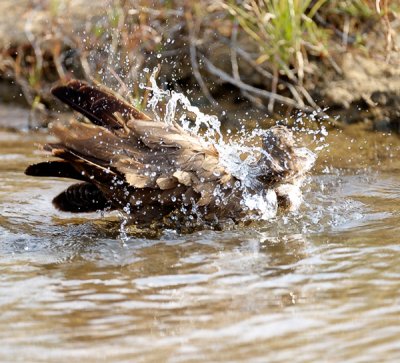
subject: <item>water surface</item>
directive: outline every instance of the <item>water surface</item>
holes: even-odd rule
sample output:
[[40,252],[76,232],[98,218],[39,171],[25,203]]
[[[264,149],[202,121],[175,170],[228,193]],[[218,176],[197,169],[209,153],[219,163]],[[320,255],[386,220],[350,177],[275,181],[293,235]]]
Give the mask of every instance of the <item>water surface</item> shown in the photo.
[[103,217],[99,214],[73,216],[54,210],[50,200],[70,183],[66,180],[32,178],[22,175],[27,164],[44,159],[33,143],[47,141],[48,135],[0,131],[0,342],[0,361],[69,362],[73,361],[138,362],[238,361],[271,362],[400,362],[400,245],[400,184],[399,139],[395,136],[368,133],[355,126],[344,132],[332,132],[328,139],[330,147],[320,154],[319,162],[305,188],[305,203],[298,213],[232,231],[204,231],[181,236],[173,231],[164,231],[159,238],[132,236],[123,242],[120,235],[120,223],[117,215]]

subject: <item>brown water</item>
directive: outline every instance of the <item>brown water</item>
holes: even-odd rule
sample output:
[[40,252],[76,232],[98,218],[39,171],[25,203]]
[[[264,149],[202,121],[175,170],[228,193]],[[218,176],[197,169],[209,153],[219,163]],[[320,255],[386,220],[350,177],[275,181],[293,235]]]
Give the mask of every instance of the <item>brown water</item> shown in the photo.
[[225,232],[205,231],[183,236],[166,230],[159,239],[131,238],[124,242],[120,238],[118,217],[97,214],[72,216],[55,211],[51,204],[52,197],[68,185],[67,181],[26,177],[22,171],[29,163],[43,159],[32,144],[48,139],[46,135],[0,132],[0,343],[0,362],[61,362],[81,361],[144,362],[246,361],[257,362],[400,362],[400,161],[399,137],[364,132],[357,127],[329,136],[330,148],[320,155],[319,163],[305,189],[305,204],[298,214],[280,217],[261,225]]

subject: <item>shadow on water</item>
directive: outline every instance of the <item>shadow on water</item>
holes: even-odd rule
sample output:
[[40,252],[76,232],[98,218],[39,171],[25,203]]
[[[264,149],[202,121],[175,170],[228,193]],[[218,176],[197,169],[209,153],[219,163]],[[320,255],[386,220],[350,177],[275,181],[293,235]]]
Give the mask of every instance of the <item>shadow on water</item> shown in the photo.
[[[103,217],[99,214],[70,216],[56,211],[51,205],[51,198],[66,187],[67,181],[28,178],[21,174],[26,165],[42,158],[34,149],[34,143],[48,136],[1,132],[0,222],[1,244],[0,313],[0,361],[11,361],[16,354],[21,360],[65,362],[71,359],[97,361],[270,361],[366,361],[395,361],[399,358],[398,343],[400,332],[397,322],[400,311],[397,293],[400,288],[399,246],[400,216],[398,202],[400,191],[399,164],[387,153],[398,154],[400,142],[396,137],[386,137],[387,144],[376,145],[363,156],[353,136],[331,135],[331,151],[321,158],[305,189],[304,204],[300,211],[287,216],[281,215],[270,221],[226,231],[200,231],[185,236],[168,229],[156,238],[137,236],[121,239],[119,217],[115,215]],[[332,155],[336,149],[345,151]]]

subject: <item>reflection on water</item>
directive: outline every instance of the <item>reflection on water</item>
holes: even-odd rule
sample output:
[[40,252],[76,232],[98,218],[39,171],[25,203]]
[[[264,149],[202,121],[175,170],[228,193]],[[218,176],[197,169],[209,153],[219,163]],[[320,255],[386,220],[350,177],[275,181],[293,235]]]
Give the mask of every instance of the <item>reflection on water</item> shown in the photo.
[[332,135],[331,153],[321,156],[320,163],[306,188],[304,206],[298,214],[280,216],[270,222],[223,232],[205,231],[183,236],[167,230],[158,238],[132,237],[125,241],[120,240],[118,215],[103,217],[98,214],[72,216],[55,211],[50,202],[53,196],[66,187],[68,181],[30,178],[21,174],[26,165],[42,158],[35,150],[33,142],[45,140],[46,136],[1,132],[0,137],[0,231],[2,238],[0,248],[0,361],[69,362],[73,360],[134,362],[147,361],[185,362],[190,361],[331,362],[397,362],[400,358],[398,318],[400,314],[400,249],[399,245],[400,225],[400,187],[399,162],[384,151],[399,155],[399,139],[387,136],[364,154],[359,147],[369,134],[356,138]]

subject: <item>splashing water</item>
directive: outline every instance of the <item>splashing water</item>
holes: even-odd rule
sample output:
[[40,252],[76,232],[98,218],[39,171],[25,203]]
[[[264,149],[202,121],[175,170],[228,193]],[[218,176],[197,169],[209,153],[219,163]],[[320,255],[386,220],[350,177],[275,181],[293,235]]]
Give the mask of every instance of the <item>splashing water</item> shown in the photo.
[[[255,164],[261,155],[272,158],[262,147],[254,146],[256,139],[265,136],[269,130],[256,129],[249,132],[241,131],[238,141],[225,142],[221,132],[221,123],[216,115],[209,115],[200,111],[198,107],[192,105],[190,101],[184,94],[159,88],[156,81],[156,68],[150,78],[150,86],[140,85],[141,88],[152,92],[147,106],[159,121],[165,122],[166,125],[172,125],[177,118],[178,105],[184,110],[179,119],[181,125],[185,130],[194,135],[199,136],[205,147],[213,146],[218,152],[221,165],[237,179],[235,187],[241,189],[243,197],[241,203],[243,209],[248,211],[251,219],[268,220],[275,217],[278,209],[277,196],[275,191],[271,189],[255,193],[254,188],[258,182],[256,178],[261,174],[261,170]],[[296,153],[307,160],[305,169],[310,170],[316,159],[316,155],[307,148],[297,148]],[[290,197],[295,205],[300,205],[302,198],[300,187],[304,180],[300,180],[290,191]],[[164,116],[159,113],[159,104],[166,101]],[[187,112],[195,116],[194,122],[187,118]],[[215,189],[214,196],[218,199],[220,191]],[[314,136],[322,132],[318,129]],[[321,135],[326,136],[324,128]],[[296,121],[301,123],[301,116]],[[200,130],[205,131],[200,134]]]
[[[192,105],[188,98],[183,94],[173,91],[163,90],[158,87],[155,77],[155,73],[154,71],[150,78],[151,87],[146,87],[142,84],[141,87],[152,91],[152,96],[149,100],[148,104],[158,121],[163,121],[168,125],[172,125],[176,117],[178,102],[180,102],[184,110],[185,110],[196,116],[195,122],[193,126],[186,118],[186,114],[183,114],[180,119],[183,128],[187,131],[198,136],[202,124],[206,127],[206,132],[203,139],[209,143],[214,144],[217,140],[222,140],[222,135],[220,129],[221,124],[217,117],[213,115],[207,115],[200,111],[198,107]],[[158,112],[157,107],[160,102],[167,98],[168,100],[166,107],[165,115],[161,117]]]

